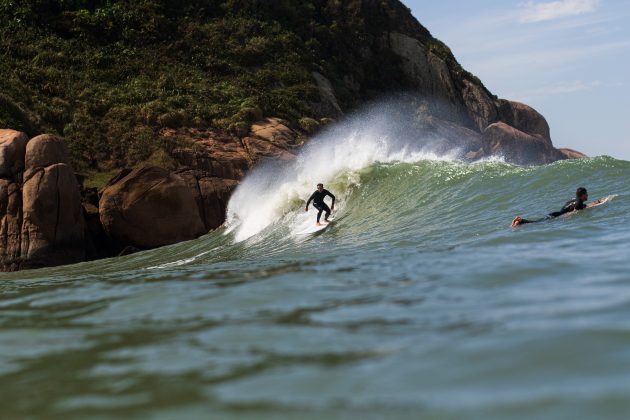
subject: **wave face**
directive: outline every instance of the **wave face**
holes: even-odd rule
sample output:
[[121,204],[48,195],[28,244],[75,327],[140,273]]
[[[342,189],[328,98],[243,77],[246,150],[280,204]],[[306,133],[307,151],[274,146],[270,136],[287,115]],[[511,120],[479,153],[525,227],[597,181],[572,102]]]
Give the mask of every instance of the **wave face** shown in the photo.
[[[3,275],[0,285],[0,407],[7,418],[66,416],[200,418],[211,412],[219,418],[418,418],[418,414],[434,418],[608,418],[630,411],[630,384],[623,369],[630,345],[630,283],[628,279],[628,244],[630,240],[630,163],[605,157],[526,168],[495,161],[466,164],[456,160],[458,153],[440,151],[433,139],[414,144],[391,132],[390,121],[373,118],[368,126],[353,122],[341,131],[327,133],[309,146],[296,162],[274,168],[261,168],[244,181],[230,203],[230,226],[197,240],[125,257],[65,267]],[[339,200],[335,224],[320,236],[295,235],[303,225],[314,223],[314,213],[304,214],[303,202],[318,181],[324,182]],[[608,204],[567,217],[510,230],[509,223],[516,214],[534,218],[559,209],[579,185],[588,187],[592,198],[615,196]]]

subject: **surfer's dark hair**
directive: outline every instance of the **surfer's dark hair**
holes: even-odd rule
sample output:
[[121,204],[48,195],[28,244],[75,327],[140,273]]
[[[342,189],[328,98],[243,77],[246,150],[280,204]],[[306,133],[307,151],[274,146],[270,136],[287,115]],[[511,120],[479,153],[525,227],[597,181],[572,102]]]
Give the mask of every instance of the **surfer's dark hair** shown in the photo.
[[576,192],[576,197],[578,197],[582,195],[587,194],[587,189],[583,187],[579,187]]
[[323,183],[319,183],[318,182],[317,187],[322,186],[323,187],[324,186]]

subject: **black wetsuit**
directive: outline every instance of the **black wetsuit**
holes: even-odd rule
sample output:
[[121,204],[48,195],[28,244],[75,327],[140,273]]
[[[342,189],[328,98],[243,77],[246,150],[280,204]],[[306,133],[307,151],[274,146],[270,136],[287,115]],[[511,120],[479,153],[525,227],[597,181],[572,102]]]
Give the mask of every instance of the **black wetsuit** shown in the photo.
[[530,220],[522,219],[521,224],[534,223],[549,219],[555,218],[574,211],[578,210],[582,210],[586,208],[586,204],[582,201],[577,199],[572,199],[565,204],[560,211],[551,213],[546,217],[542,219],[534,220]]
[[320,221],[321,215],[325,210],[325,220],[327,220],[330,215],[331,211],[327,204],[324,202],[324,198],[329,195],[332,199],[332,205],[334,208],[335,200],[335,196],[324,188],[321,192],[317,190],[311,195],[307,202],[306,207],[308,207],[311,201],[313,201],[313,205],[318,211],[317,220],[318,224]]

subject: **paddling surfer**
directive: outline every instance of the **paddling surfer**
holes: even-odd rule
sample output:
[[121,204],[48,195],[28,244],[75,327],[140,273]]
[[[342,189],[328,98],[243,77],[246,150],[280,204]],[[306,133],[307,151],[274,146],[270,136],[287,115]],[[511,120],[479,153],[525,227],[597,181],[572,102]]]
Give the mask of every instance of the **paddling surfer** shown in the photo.
[[[317,221],[316,225],[321,227],[320,219],[323,211],[325,212],[324,223],[330,223],[328,219],[331,213],[331,209],[334,210],[335,196],[327,190],[326,190],[321,182],[317,186],[317,190],[311,195],[306,204],[305,211],[308,212],[309,205],[313,200],[313,205],[318,211],[317,217]],[[328,206],[324,201],[325,196],[330,196],[332,199],[332,204],[330,208]]]
[[588,193],[585,187],[579,187],[576,192],[576,198],[569,201],[564,205],[560,211],[548,214],[545,218],[534,220],[528,220],[518,216],[512,221],[512,228],[525,224],[532,223],[536,223],[544,220],[551,219],[570,213],[594,206],[601,203],[603,201],[599,200],[589,204],[585,204],[588,199]]

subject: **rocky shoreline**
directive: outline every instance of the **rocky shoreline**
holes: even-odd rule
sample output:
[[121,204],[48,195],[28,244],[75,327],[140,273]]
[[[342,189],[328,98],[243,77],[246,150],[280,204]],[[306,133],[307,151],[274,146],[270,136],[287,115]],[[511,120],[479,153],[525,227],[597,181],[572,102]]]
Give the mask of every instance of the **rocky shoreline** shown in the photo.
[[258,161],[266,159],[292,159],[301,137],[278,119],[270,118],[252,125],[250,133],[241,139],[212,131],[201,132],[190,130],[172,134],[187,135],[191,140],[191,146],[174,150],[172,156],[178,167],[175,171],[153,166],[141,166],[134,169],[123,169],[100,189],[82,187],[82,176],[76,174],[70,164],[67,145],[62,138],[51,135],[42,135],[29,139],[24,133],[8,129],[0,130],[0,271],[13,271],[62,265],[122,255],[197,238],[224,224],[228,198],[240,180]]

